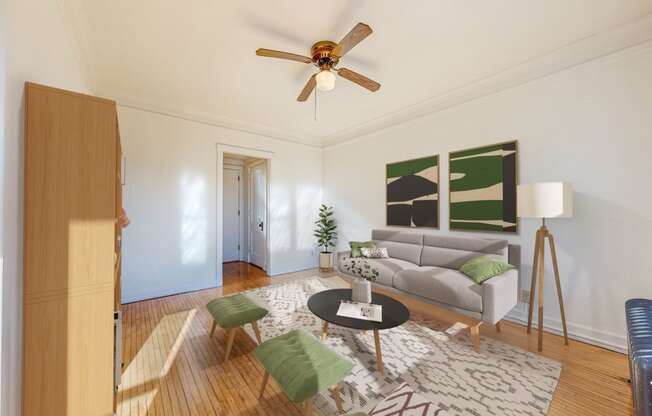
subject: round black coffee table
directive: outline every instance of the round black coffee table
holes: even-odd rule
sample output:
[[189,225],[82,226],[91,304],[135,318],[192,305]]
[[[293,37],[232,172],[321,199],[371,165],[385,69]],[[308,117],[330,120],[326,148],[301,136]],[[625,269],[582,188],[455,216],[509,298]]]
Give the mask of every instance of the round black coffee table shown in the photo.
[[385,329],[390,329],[401,325],[409,319],[410,315],[409,311],[405,305],[398,301],[388,296],[376,292],[372,292],[372,304],[382,305],[382,322],[378,322],[338,316],[337,313],[342,300],[351,301],[352,297],[352,289],[331,289],[314,294],[309,299],[307,305],[311,312],[320,318],[324,321],[322,335],[322,339],[326,338],[328,334],[328,325],[333,324],[348,328],[362,330],[373,330],[375,342],[376,354],[376,362],[378,371],[382,374],[384,373],[383,369],[380,336],[379,331]]

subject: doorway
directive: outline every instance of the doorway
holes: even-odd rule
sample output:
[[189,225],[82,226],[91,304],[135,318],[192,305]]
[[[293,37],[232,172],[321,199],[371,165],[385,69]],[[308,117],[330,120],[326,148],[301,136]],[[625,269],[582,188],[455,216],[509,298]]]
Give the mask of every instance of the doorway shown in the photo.
[[268,218],[269,220],[269,172],[273,153],[218,144],[218,172],[220,172],[217,183],[217,211],[218,216],[217,231],[218,285],[227,284],[227,277],[232,284],[233,278],[239,275],[244,279],[252,275],[251,268],[259,269],[261,274],[265,276],[270,268]]
[[243,204],[243,186],[242,179],[243,167],[235,163],[225,160],[223,172],[223,214],[224,218],[223,245],[223,263],[239,261],[243,260],[242,245],[242,240],[244,232],[244,217],[242,212]]

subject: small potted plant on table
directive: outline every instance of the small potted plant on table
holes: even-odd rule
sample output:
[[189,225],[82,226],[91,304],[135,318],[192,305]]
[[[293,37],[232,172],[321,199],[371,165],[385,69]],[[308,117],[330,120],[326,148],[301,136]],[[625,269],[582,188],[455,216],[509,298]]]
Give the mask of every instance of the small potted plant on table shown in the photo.
[[322,204],[319,211],[319,217],[315,223],[316,227],[314,235],[318,240],[318,245],[324,249],[320,253],[319,263],[320,271],[333,271],[333,253],[329,249],[334,246],[337,239],[337,227],[333,215],[333,208]]
[[371,282],[375,282],[380,273],[377,270],[369,264],[368,260],[364,258],[347,258],[343,266],[344,270],[353,275],[358,276],[351,281],[352,291],[352,299],[354,302],[367,303],[372,303],[371,286]]

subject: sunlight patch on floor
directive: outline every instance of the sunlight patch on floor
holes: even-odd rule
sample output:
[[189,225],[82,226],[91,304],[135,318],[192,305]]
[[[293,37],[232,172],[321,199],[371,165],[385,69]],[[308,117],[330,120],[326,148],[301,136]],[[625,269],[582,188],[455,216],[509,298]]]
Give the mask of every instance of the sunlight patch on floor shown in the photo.
[[165,378],[173,364],[196,312],[196,308],[165,316],[159,322],[122,374],[121,384],[118,390],[118,415],[128,415],[131,409],[139,409],[139,414],[146,414],[156,397],[161,380]]

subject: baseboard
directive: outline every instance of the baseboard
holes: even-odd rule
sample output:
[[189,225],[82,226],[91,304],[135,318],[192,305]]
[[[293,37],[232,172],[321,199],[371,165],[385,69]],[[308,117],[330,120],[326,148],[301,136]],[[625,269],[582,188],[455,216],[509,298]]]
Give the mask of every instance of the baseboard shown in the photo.
[[[627,353],[626,341],[626,337],[607,332],[601,331],[582,325],[575,324],[567,321],[567,328],[569,338],[617,352],[623,353]],[[527,325],[528,315],[527,304],[520,303],[503,319],[521,324]],[[544,331],[559,335],[563,335],[562,323],[560,319],[548,317],[544,315]],[[537,328],[536,313],[532,328]]]

